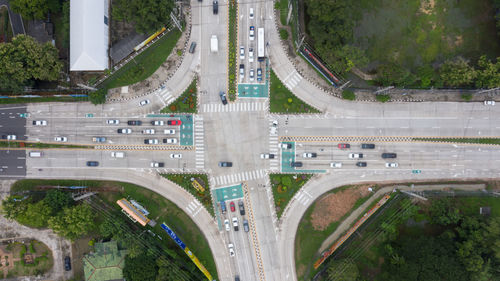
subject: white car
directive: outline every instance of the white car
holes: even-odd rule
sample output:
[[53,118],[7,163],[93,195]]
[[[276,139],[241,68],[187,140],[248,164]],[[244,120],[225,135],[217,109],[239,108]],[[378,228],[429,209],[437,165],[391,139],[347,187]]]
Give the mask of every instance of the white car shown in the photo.
[[398,163],[393,162],[391,163],[385,163],[385,167],[388,168],[396,168],[398,167]]
[[250,26],[249,34],[249,38],[252,42],[254,40],[255,36],[255,28],[254,26]]
[[239,227],[238,226],[238,219],[237,217],[233,217],[232,220],[233,226],[235,231],[238,231]]
[[123,152],[111,152],[111,157],[116,158],[123,158],[125,157],[125,153]]
[[158,139],[145,139],[144,142],[144,144],[158,144]]
[[141,131],[143,132],[141,133],[146,134],[155,134],[155,130],[153,129],[146,129]]
[[182,154],[170,154],[170,158],[175,159],[181,159],[182,158]]
[[154,126],[162,126],[164,125],[164,121],[160,120],[153,120],[155,121],[151,121],[151,124]]
[[150,103],[150,101],[151,100],[148,99],[144,100],[140,102],[140,106],[144,106]]
[[267,154],[260,154],[260,158],[263,159],[274,159],[274,154],[269,154],[265,153]]
[[333,168],[340,168],[342,167],[342,163],[338,162],[332,162],[331,164],[330,162],[330,167]]
[[489,101],[484,101],[484,105],[489,105],[494,106],[495,105],[495,101],[491,100]]
[[53,139],[57,142],[67,142],[67,137],[59,136],[57,136]]
[[363,158],[363,154],[361,153],[350,153],[349,156],[350,159],[354,159]]
[[303,157],[306,158],[313,158],[317,157],[317,154],[313,152],[311,153],[310,151],[309,153],[305,152],[304,154],[303,152]]
[[150,166],[153,168],[157,168],[164,167],[164,163],[162,162],[151,162]]
[[6,138],[8,140],[16,140],[17,138],[17,136],[15,135],[7,135]]
[[250,63],[254,62],[254,53],[253,48],[249,48],[248,55],[248,59]]
[[122,129],[117,129],[117,133],[122,134],[131,134],[132,130],[129,128],[120,128]]
[[225,219],[224,221],[225,229],[226,231],[230,231],[230,224],[228,219]]
[[38,126],[45,126],[47,125],[47,121],[45,120],[34,120],[33,123],[33,125]]
[[228,244],[228,245],[230,257],[234,257],[235,256],[234,245],[231,243]]
[[168,135],[172,134],[175,134],[175,130],[173,129],[165,129],[164,132],[164,134],[170,134]]
[[245,58],[245,51],[244,46],[240,46],[240,60],[244,60]]
[[254,81],[254,77],[255,75],[254,69],[250,69],[249,74],[249,79],[250,81]]
[[114,125],[118,125],[120,123],[119,120],[113,119],[109,119],[111,120],[107,120],[107,124]]
[[251,8],[249,10],[249,19],[254,19],[254,10],[255,9]]
[[177,143],[177,139],[175,138],[166,138],[168,139],[163,139],[163,143],[173,144]]

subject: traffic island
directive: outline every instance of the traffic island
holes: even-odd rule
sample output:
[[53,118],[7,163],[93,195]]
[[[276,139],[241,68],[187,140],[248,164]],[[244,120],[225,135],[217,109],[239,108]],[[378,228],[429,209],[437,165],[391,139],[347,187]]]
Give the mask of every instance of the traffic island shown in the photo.
[[210,189],[207,174],[160,174],[165,178],[175,183],[193,195],[197,199],[198,199],[211,215],[215,218],[214,209],[210,193]]
[[301,100],[292,93],[281,81],[276,75],[272,69],[270,72],[270,101],[269,99],[271,113],[286,113],[284,114],[293,113],[320,113],[320,111]]
[[197,113],[197,81],[195,78],[188,87],[183,93],[183,94],[170,104],[162,109],[161,109],[160,113]]
[[[276,211],[278,219],[280,218],[282,214],[289,202],[300,189],[312,176],[311,174],[269,174],[270,178]],[[308,200],[307,194],[305,200]]]

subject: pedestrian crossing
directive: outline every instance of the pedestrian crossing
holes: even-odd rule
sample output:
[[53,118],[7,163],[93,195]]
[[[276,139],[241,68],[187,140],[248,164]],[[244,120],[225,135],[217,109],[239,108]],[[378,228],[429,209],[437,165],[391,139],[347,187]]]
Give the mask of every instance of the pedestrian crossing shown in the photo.
[[214,178],[213,181],[216,185],[224,185],[233,183],[237,183],[245,181],[253,180],[265,177],[266,175],[266,171],[264,170],[256,170],[252,171],[243,172],[236,174],[219,176]]
[[165,87],[162,87],[155,93],[163,104],[164,107],[174,101],[175,98],[171,95],[169,90]]
[[303,78],[295,69],[294,71],[287,76],[283,81],[284,83],[290,90],[296,87],[297,85]]
[[207,113],[214,112],[238,112],[263,111],[268,109],[266,102],[238,102],[236,103],[229,103],[225,105],[219,103],[203,104],[202,111]]
[[199,169],[204,169],[204,157],[205,153],[204,142],[204,128],[203,117],[201,116],[195,116],[194,121],[194,136],[195,155],[196,168]]
[[307,191],[303,190],[300,190],[296,193],[295,198],[297,201],[305,206],[307,206],[309,201],[313,198]]
[[[270,170],[273,171],[279,171],[279,162],[278,135],[276,130],[276,133],[273,133],[273,130],[270,130],[269,143],[269,153],[275,155],[275,158],[271,159],[269,159],[270,161]],[[273,125],[273,120],[269,120],[269,125],[272,129]]]
[[187,212],[194,217],[195,216],[200,212],[203,208],[201,204],[198,200],[194,199],[196,200],[192,200],[186,207]]

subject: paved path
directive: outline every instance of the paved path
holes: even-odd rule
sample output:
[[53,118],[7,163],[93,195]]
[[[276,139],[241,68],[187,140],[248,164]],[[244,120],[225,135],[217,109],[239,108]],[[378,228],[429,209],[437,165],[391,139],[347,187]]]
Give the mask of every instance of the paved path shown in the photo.
[[13,36],[15,36],[19,34],[25,34],[25,30],[21,15],[15,13],[10,9],[9,2],[8,0],[0,0],[0,7],[3,6],[7,6],[9,14],[9,17],[13,32]]

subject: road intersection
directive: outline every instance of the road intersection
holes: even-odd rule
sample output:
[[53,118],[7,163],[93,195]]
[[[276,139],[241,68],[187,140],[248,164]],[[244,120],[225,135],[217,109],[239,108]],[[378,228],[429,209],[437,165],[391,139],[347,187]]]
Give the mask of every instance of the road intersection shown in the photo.
[[[182,63],[174,75],[160,87],[151,90],[147,96],[96,106],[86,103],[59,104],[31,104],[24,108],[0,107],[0,123],[9,121],[9,113],[13,110],[30,114],[20,126],[16,125],[16,133],[30,141],[54,142],[54,136],[66,136],[69,144],[94,144],[92,137],[104,136],[107,140],[94,150],[45,150],[42,158],[30,158],[21,150],[7,150],[24,163],[16,174],[9,168],[0,176],[18,178],[104,179],[130,182],[155,191],[185,210],[203,232],[213,253],[220,280],[233,280],[237,274],[244,280],[296,280],[294,254],[295,236],[300,219],[309,206],[326,191],[344,185],[364,182],[451,179],[495,178],[500,171],[500,152],[496,146],[431,143],[412,141],[418,137],[500,137],[500,108],[476,103],[373,103],[344,101],[322,91],[303,77],[289,60],[280,41],[274,18],[273,1],[239,1],[238,44],[245,47],[246,57],[240,63],[246,63],[244,83],[258,83],[249,81],[248,72],[250,68],[265,67],[265,62],[248,62],[248,49],[255,48],[256,42],[249,39],[249,26],[264,27],[270,44],[266,51],[274,72],[295,95],[323,112],[309,115],[282,115],[269,113],[269,101],[265,98],[240,98],[235,102],[223,106],[218,93],[227,90],[227,3],[219,3],[219,15],[213,15],[211,3],[191,0],[191,42],[198,42],[195,54],[185,54]],[[241,184],[243,198],[235,198],[233,202],[244,201],[246,208],[245,216],[230,210],[213,218],[192,195],[157,174],[169,172],[208,173],[212,189]],[[151,126],[152,120],[175,120],[179,118],[158,114],[159,110],[180,95],[195,77],[199,77],[199,113],[190,115],[193,120],[191,145],[181,145],[181,126]],[[279,221],[276,215],[268,173],[298,171],[317,173],[290,202]],[[398,168],[385,168],[386,159],[380,158],[383,152],[397,152]],[[240,230],[225,231],[222,221],[238,217]],[[175,129],[178,143],[165,145],[161,141],[170,136],[161,132],[166,129]],[[354,165],[359,160],[347,158],[349,153],[364,153],[365,169]],[[219,47],[218,53],[211,52],[209,44],[211,35],[217,35]],[[293,143],[293,150],[288,151],[277,146],[284,141]],[[160,145],[143,145],[146,138],[158,138]],[[110,157],[113,151],[124,151],[126,156],[122,159]],[[249,219],[250,232],[241,230],[242,219]],[[350,150],[340,150],[336,145],[341,142],[350,142]],[[47,120],[47,127],[33,126],[32,120]],[[128,120],[142,120],[143,126],[126,126]],[[117,134],[117,128],[132,128],[132,134]],[[154,161],[165,161],[165,167],[153,168],[149,165]],[[303,167],[291,169],[290,160],[303,162]],[[229,257],[228,243],[235,244],[235,257]],[[361,143],[375,143],[375,149],[361,149]],[[1,165],[12,165],[11,158],[0,157]],[[303,158],[303,152],[316,152],[317,158]],[[261,153],[273,153],[276,159],[261,159]],[[233,167],[218,167],[220,161],[232,161]],[[142,129],[158,129],[154,135],[144,135]],[[99,167],[86,167],[86,161],[99,161]],[[182,159],[170,159],[171,153],[182,153]],[[331,162],[342,162],[342,168],[330,168]],[[120,119],[119,125],[106,124],[109,119]],[[255,9],[255,19],[249,20],[249,8]],[[139,102],[145,99],[151,100],[150,105],[140,106]],[[273,120],[278,122],[277,131],[272,132]],[[1,126],[1,134],[7,133]]]

